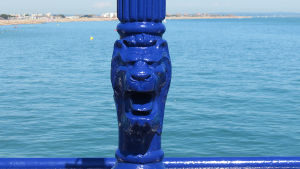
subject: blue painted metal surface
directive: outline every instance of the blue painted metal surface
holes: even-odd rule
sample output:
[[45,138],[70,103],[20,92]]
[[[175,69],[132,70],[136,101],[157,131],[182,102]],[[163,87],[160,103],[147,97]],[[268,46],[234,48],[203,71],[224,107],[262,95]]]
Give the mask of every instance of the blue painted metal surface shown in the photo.
[[111,80],[114,91],[114,98],[117,110],[119,130],[119,147],[116,153],[117,162],[114,168],[165,168],[162,162],[164,154],[161,148],[161,138],[165,105],[171,79],[171,65],[167,42],[161,38],[165,31],[165,27],[161,21],[165,18],[166,8],[166,0],[118,0],[118,17],[121,23],[118,25],[117,30],[121,38],[115,42],[111,68]]
[[[163,162],[166,168],[170,169],[181,168],[204,168],[208,169],[223,168],[247,168],[252,169],[261,168],[259,169],[266,168],[271,169],[276,168],[295,169],[300,168],[300,157],[240,157],[221,157],[217,158],[165,158]],[[43,158],[8,158],[4,159],[0,159],[0,168],[3,169],[67,169],[111,169],[114,165],[116,161],[114,158]]]

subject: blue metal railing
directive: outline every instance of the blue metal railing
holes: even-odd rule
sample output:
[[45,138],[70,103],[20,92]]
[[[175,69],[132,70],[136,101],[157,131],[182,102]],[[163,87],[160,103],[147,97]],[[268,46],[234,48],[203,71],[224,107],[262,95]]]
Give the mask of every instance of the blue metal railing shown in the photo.
[[[209,169],[218,168],[247,168],[251,169],[256,168],[269,168],[267,169],[278,168],[292,169],[300,168],[300,157],[219,157],[215,158],[165,158],[163,162],[166,168],[172,169],[179,168],[211,168]],[[0,161],[0,168],[3,169],[109,169],[113,167],[116,161],[114,158],[2,158]]]

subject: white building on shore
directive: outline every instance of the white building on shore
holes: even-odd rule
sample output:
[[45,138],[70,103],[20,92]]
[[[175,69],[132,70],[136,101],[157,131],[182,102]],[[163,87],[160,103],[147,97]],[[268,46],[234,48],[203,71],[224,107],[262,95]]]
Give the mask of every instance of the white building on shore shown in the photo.
[[117,17],[117,13],[110,12],[112,13],[106,13],[102,14],[102,17],[107,18],[116,18]]

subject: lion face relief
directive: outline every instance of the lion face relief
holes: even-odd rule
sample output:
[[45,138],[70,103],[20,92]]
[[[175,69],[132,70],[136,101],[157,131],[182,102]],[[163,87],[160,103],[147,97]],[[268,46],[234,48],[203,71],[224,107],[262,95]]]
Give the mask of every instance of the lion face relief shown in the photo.
[[[166,41],[165,41],[160,38],[148,41],[148,43],[134,43],[126,40],[118,40],[115,44],[115,50],[113,55],[112,64],[111,78],[114,91],[114,97],[118,113],[119,127],[124,129],[125,128],[130,129],[134,124],[138,124],[141,126],[147,124],[155,128],[156,131],[161,132],[165,104],[171,78],[171,64]],[[124,125],[126,126],[119,126]]]
[[116,41],[111,66],[111,80],[114,91],[114,97],[117,110],[119,129],[119,148],[115,154],[119,162],[125,161],[132,163],[150,163],[154,161],[161,161],[164,153],[161,149],[160,138],[161,137],[165,105],[171,79],[171,66],[167,43],[160,37],[142,34],[129,37]]

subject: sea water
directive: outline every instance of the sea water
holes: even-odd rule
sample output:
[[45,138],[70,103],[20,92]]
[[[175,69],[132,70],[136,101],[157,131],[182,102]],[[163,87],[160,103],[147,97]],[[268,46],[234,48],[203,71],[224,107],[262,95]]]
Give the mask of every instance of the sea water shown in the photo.
[[[251,19],[180,20],[168,20],[166,24],[167,30],[164,37],[169,43],[169,48],[173,66],[173,76],[165,111],[164,130],[162,137],[162,144],[166,157],[251,156],[300,156],[300,18],[255,18]],[[35,25],[0,26],[0,157],[113,157],[118,143],[118,135],[116,114],[110,80],[110,64],[114,41],[119,38],[115,29],[117,21],[104,22],[51,23]]]

